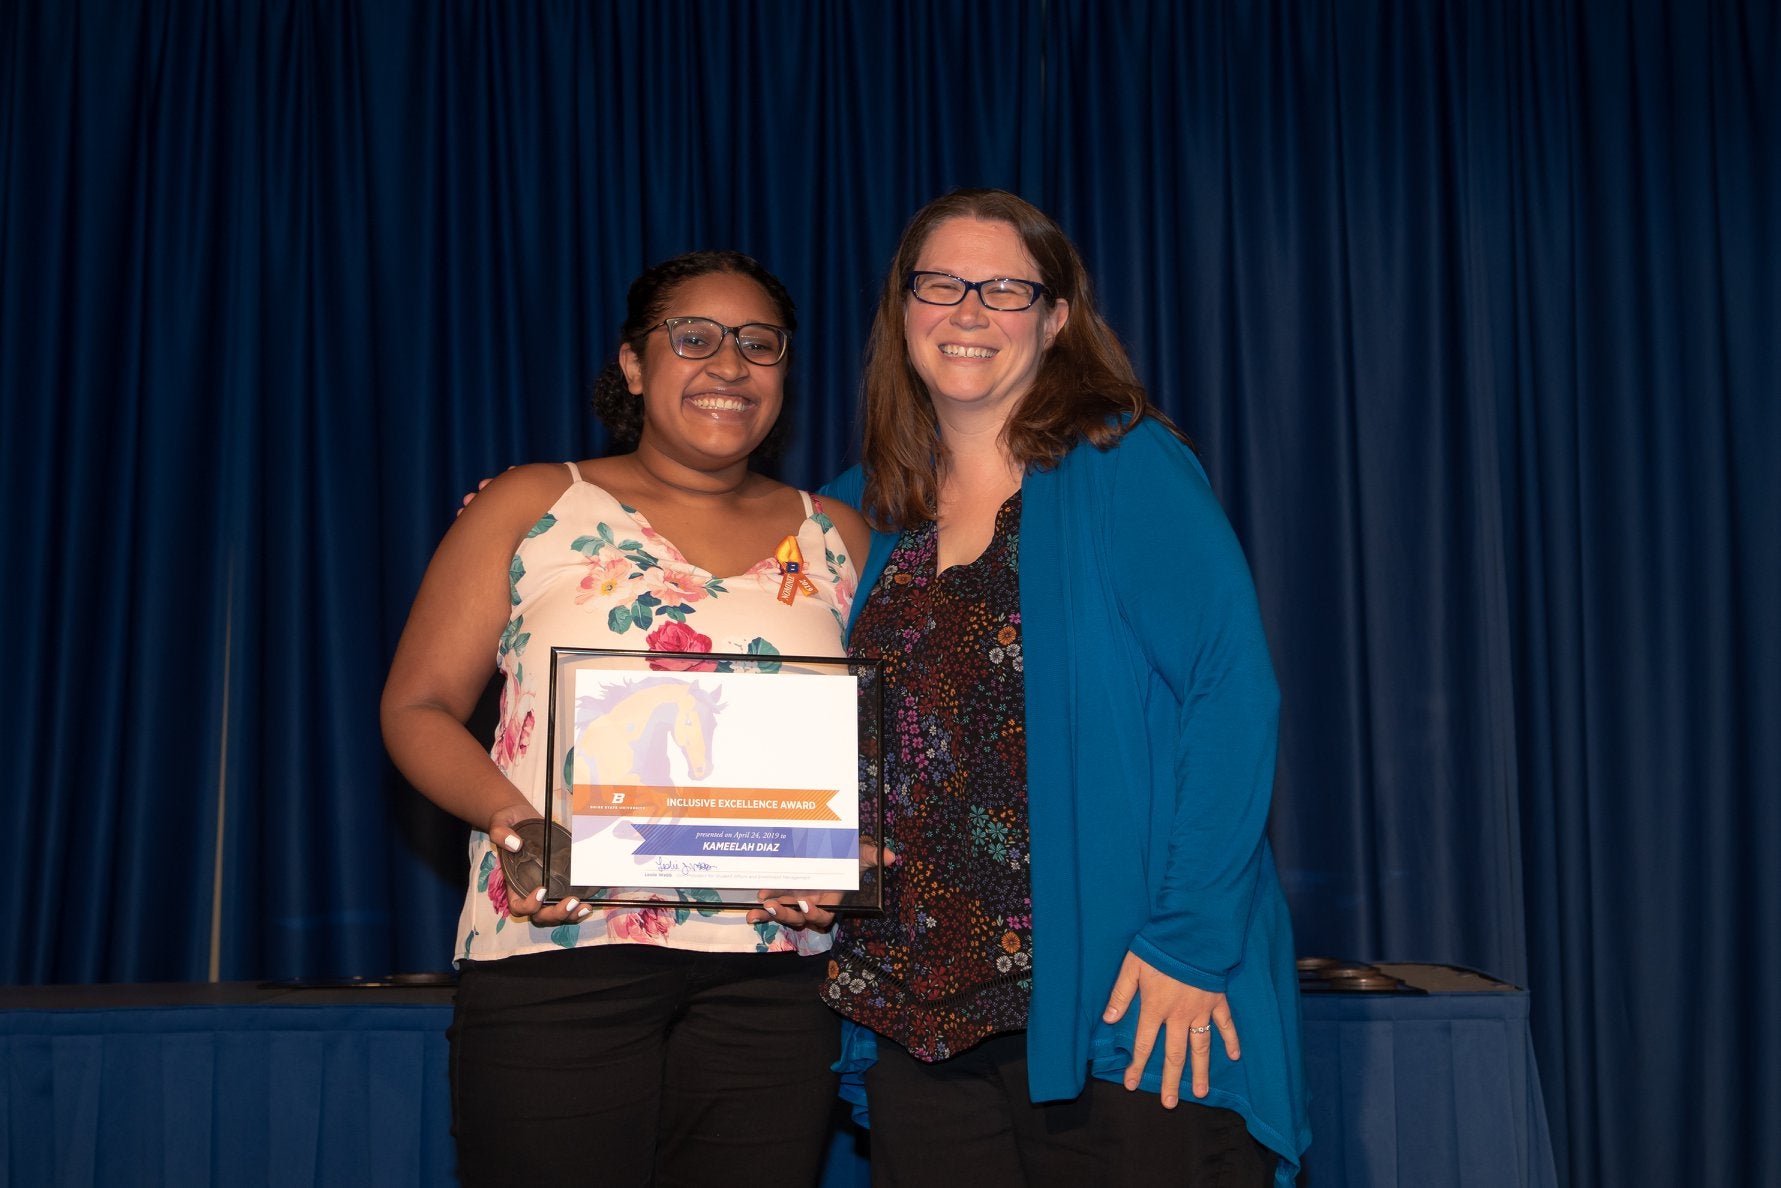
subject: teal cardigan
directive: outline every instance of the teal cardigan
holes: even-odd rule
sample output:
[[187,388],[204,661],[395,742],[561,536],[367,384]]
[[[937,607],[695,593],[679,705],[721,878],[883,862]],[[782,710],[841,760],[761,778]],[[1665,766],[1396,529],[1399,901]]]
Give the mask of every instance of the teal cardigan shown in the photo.
[[[1144,421],[1108,451],[1078,445],[1054,469],[1031,473],[1023,480],[1019,556],[1032,869],[1034,981],[1027,1037],[1030,1093],[1035,1101],[1074,1099],[1090,1074],[1117,1083],[1130,1061],[1138,1005],[1112,1026],[1100,1017],[1126,950],[1180,981],[1227,994],[1238,1031],[1242,1059],[1232,1062],[1214,1036],[1209,1096],[1194,1100],[1184,1079],[1182,1097],[1242,1113],[1253,1136],[1282,1156],[1278,1183],[1289,1186],[1309,1137],[1300,1050],[1297,978],[1290,922],[1265,830],[1274,775],[1279,697],[1247,562],[1193,451],[1155,421]],[[850,1025],[841,1068],[855,1104],[864,1104],[857,1075],[876,1055],[873,1033]],[[856,615],[882,570],[896,537],[875,533],[853,607]],[[824,488],[823,494],[859,506],[864,476],[857,466]],[[1141,1081],[1145,1091],[1160,1092],[1163,1045],[1160,1036]]]

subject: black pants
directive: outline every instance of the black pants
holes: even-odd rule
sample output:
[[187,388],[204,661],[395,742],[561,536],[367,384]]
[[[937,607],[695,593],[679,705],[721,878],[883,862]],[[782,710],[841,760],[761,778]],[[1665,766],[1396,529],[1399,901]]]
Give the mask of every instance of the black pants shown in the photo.
[[831,1124],[840,1025],[817,996],[828,957],[790,954],[712,954],[616,943],[463,965],[450,1032],[454,1128],[461,1183],[555,1188],[560,1185],[811,1185],[818,1180]]
[[995,1037],[954,1058],[934,1064],[922,1064],[900,1046],[881,1037],[878,1062],[866,1072],[873,1185],[942,1188],[949,1185],[983,1185],[989,1188],[1182,1185],[1194,1188],[1270,1188],[1277,1156],[1250,1137],[1238,1113],[1194,1103],[1187,1094],[1175,1110],[1164,1110],[1157,1095],[1090,1078],[1082,1094],[1072,1101],[1034,1104],[1028,1095],[1024,1032]]

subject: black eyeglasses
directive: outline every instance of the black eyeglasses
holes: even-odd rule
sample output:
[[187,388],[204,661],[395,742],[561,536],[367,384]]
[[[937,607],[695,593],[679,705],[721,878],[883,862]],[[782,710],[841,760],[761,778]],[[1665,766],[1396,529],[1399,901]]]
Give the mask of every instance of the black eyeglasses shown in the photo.
[[980,300],[987,309],[1006,312],[1016,312],[1028,309],[1047,292],[1046,286],[1037,281],[1013,278],[995,278],[972,282],[943,272],[927,271],[912,271],[908,276],[907,285],[914,298],[925,303],[943,306],[958,306],[972,290],[977,291]]
[[650,330],[667,329],[670,347],[678,357],[690,360],[700,360],[712,357],[720,350],[726,335],[732,335],[744,359],[751,364],[759,366],[776,365],[785,355],[789,345],[789,333],[783,328],[767,323],[750,323],[739,326],[726,326],[714,320],[700,317],[675,317],[666,319]]

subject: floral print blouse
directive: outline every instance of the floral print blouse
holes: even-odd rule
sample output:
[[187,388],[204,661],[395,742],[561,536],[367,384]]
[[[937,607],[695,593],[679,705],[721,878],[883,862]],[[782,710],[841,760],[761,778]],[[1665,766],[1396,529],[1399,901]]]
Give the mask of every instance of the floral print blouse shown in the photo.
[[[802,494],[806,516],[795,532],[815,594],[780,602],[780,566],[770,555],[741,575],[715,576],[691,564],[636,511],[582,478],[574,463],[566,463],[575,480],[520,544],[509,566],[510,616],[494,657],[503,680],[499,721],[490,757],[543,814],[548,761],[543,721],[549,694],[549,657],[552,646],[749,654],[840,655],[857,572],[836,528],[808,493]],[[660,907],[599,908],[582,922],[541,929],[512,916],[500,866],[486,833],[473,831],[469,846],[470,882],[460,920],[456,953],[458,960],[489,960],[518,954],[611,943],[641,943],[712,952],[782,951],[821,952],[830,946],[829,934],[749,924],[740,910],[718,910],[666,891]]]
[[937,574],[937,531],[932,521],[904,531],[853,627],[852,651],[881,657],[887,741],[885,771],[886,842],[899,859],[884,875],[882,917],[845,918],[839,925],[823,997],[837,1010],[931,1063],[958,1054],[991,1035],[1025,1028],[1031,989],[1031,896],[1026,793],[1025,713],[1018,566],[1019,492],[999,508],[993,540],[978,559]]

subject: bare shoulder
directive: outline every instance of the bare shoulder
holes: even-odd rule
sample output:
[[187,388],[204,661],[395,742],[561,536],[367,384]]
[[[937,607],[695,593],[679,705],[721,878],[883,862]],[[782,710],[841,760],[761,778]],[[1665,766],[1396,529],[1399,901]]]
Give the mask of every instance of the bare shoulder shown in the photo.
[[576,465],[583,479],[621,497],[633,490],[636,472],[631,454],[603,456],[580,461]]
[[822,500],[822,509],[834,524],[846,545],[849,555],[857,568],[863,566],[871,537],[870,529],[860,512],[851,505],[825,496]]
[[514,466],[492,480],[484,491],[485,495],[496,496],[506,501],[547,498],[553,501],[572,484],[573,476],[568,466],[562,462],[539,462]]
[[861,513],[851,505],[825,495],[821,500],[821,508],[845,535],[859,534],[862,538],[869,534],[869,529]]
[[464,510],[453,530],[474,537],[515,540],[541,518],[571,484],[571,474],[563,463],[534,463],[512,467],[488,482]]

